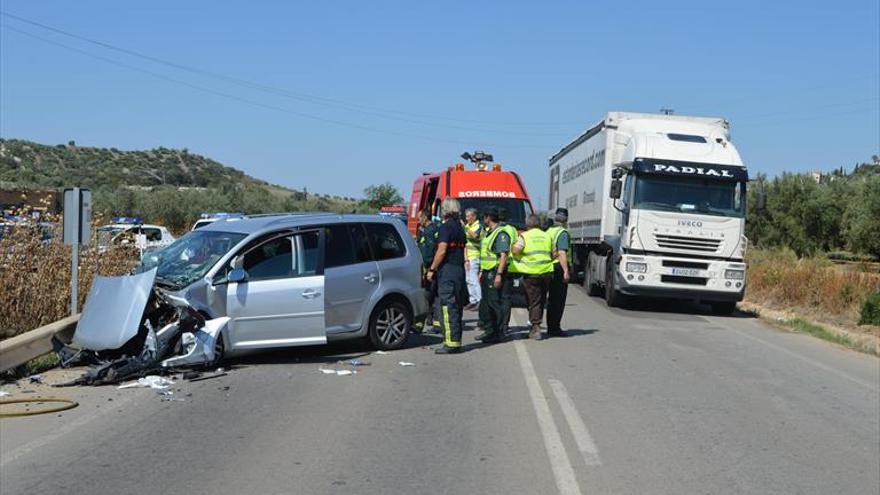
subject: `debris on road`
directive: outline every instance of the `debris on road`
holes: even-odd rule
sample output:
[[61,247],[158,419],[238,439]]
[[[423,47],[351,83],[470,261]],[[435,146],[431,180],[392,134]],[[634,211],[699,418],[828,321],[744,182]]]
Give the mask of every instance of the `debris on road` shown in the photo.
[[401,361],[399,363],[400,366],[405,367],[412,367],[416,366],[416,364],[411,362]]
[[319,371],[324,374],[329,375],[345,376],[357,374],[358,373],[356,370],[340,369],[323,368],[319,368]]
[[12,395],[11,394],[11,393],[4,391],[0,390],[0,397],[4,397]]
[[137,388],[150,388],[158,390],[167,390],[171,385],[175,385],[173,381],[161,376],[155,375],[150,375],[140,378],[134,382],[119,386],[118,389]]
[[373,354],[380,355],[387,355],[391,353],[382,350],[378,350]]
[[230,318],[224,317],[208,320],[185,300],[155,285],[156,273],[155,269],[148,272],[120,277],[97,277],[90,292],[70,346],[53,337],[53,346],[63,366],[86,365],[92,366],[86,373],[66,385],[89,385],[112,384],[131,378],[142,377],[150,373],[161,374],[176,368],[214,365],[222,355],[222,349],[218,344],[220,336],[227,326]]
[[29,377],[29,383],[36,384],[41,384],[43,383],[43,379],[41,375],[37,374]]

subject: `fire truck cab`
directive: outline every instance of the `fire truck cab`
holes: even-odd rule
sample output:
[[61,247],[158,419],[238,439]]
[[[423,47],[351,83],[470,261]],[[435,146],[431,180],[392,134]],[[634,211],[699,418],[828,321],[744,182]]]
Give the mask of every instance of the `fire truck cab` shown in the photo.
[[[415,180],[407,214],[407,224],[410,232],[415,236],[418,229],[418,214],[420,210],[429,209],[433,215],[439,215],[439,207],[443,199],[451,197],[459,201],[463,211],[469,208],[475,208],[481,213],[489,207],[496,207],[499,211],[503,221],[522,230],[527,216],[534,212],[527,192],[519,175],[511,171],[503,171],[500,164],[488,165],[485,161],[475,160],[475,168],[467,171],[464,165],[459,163],[442,172],[434,173],[425,173]],[[469,159],[470,155],[466,153],[462,156]]]

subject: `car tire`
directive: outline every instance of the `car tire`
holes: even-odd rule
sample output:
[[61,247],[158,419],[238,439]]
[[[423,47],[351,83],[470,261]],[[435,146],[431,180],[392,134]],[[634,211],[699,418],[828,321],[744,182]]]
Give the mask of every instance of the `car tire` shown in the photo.
[[623,307],[625,304],[625,295],[615,289],[615,271],[612,257],[610,255],[606,263],[605,292],[605,299],[608,307],[617,308]]
[[412,313],[407,305],[397,300],[387,300],[380,303],[371,314],[368,331],[370,341],[375,348],[381,350],[392,350],[401,348],[405,343],[413,323]]
[[713,314],[723,316],[728,316],[734,313],[736,309],[736,302],[714,301],[709,303],[711,307]]
[[588,295],[592,297],[599,297],[602,293],[601,288],[596,280],[592,274],[592,268],[589,255],[588,255],[585,269],[583,285]]

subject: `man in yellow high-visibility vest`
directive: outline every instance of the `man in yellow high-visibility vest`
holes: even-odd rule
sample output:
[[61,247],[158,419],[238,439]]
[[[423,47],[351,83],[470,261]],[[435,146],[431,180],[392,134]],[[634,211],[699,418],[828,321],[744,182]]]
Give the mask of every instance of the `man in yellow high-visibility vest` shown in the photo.
[[484,230],[479,220],[477,208],[469,208],[465,210],[465,220],[464,227],[467,245],[465,251],[466,259],[465,261],[466,279],[469,303],[464,309],[471,310],[477,309],[481,299],[481,290],[479,277],[480,267],[480,244],[483,237]]
[[565,336],[561,326],[561,322],[566,304],[568,284],[570,280],[570,268],[572,263],[570,234],[567,229],[568,213],[567,208],[558,208],[555,213],[555,224],[546,230],[551,238],[554,257],[554,270],[552,280],[550,284],[547,307],[547,320],[548,336]]
[[526,220],[526,229],[519,237],[513,247],[513,260],[512,269],[523,275],[523,281],[528,306],[530,327],[529,338],[535,340],[541,340],[541,326],[549,285],[553,272],[552,241],[550,235],[541,228],[541,219],[536,215],[532,214]]

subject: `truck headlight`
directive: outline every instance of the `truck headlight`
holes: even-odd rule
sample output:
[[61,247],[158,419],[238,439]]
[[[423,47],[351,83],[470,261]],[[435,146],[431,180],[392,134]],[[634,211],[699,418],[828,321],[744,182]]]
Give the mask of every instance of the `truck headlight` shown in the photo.
[[743,280],[744,278],[744,270],[725,270],[724,275],[724,279]]
[[643,273],[647,273],[647,263],[627,262],[625,265],[625,270],[628,272]]

